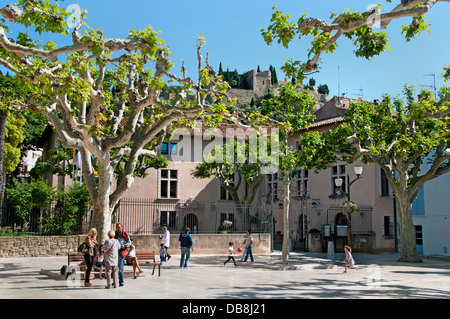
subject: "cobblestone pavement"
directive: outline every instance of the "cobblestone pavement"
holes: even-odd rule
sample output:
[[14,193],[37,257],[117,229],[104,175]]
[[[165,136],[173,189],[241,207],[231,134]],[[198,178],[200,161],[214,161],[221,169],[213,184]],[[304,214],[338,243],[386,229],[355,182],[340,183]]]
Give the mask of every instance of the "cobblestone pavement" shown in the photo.
[[270,255],[255,255],[255,262],[240,263],[236,268],[230,261],[224,268],[225,255],[221,256],[191,255],[190,265],[189,269],[179,269],[179,256],[173,255],[172,259],[164,264],[161,270],[161,276],[151,275],[151,269],[143,266],[144,272],[135,280],[130,274],[131,266],[126,266],[127,274],[124,286],[116,289],[105,290],[106,280],[95,279],[91,288],[85,288],[80,280],[71,281],[63,279],[58,272],[61,266],[68,263],[65,257],[0,258],[0,299],[7,299],[113,299],[117,298],[144,299],[257,299],[261,300],[301,298],[312,299],[320,298],[333,299],[349,298],[364,299],[419,298],[450,299],[450,260],[430,258],[419,264],[407,264],[395,262],[399,254],[354,254],[355,259],[360,268],[343,274],[343,254],[336,254],[335,259],[327,259],[325,254],[301,253],[291,253],[289,266],[281,265],[281,256],[278,251]]

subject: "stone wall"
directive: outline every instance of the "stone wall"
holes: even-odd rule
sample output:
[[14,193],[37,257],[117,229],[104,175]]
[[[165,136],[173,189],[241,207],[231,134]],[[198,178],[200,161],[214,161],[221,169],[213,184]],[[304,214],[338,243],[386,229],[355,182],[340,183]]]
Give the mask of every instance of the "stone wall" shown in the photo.
[[[0,237],[0,257],[36,257],[65,255],[70,252],[76,252],[78,246],[82,242],[86,235],[80,236],[45,236],[41,237],[35,236]],[[196,234],[192,235],[194,244],[194,254],[227,254],[228,242],[233,241],[236,252],[238,247],[243,247],[243,234]],[[142,252],[153,251],[158,252],[160,247],[160,242],[159,235],[133,235],[132,238],[137,250]],[[254,241],[253,254],[269,254],[271,251],[271,238],[270,234],[253,234]],[[176,255],[180,253],[178,240],[179,234],[172,234],[171,239],[170,254]]]
[[71,251],[76,251],[81,239],[77,236],[19,236],[15,237],[0,237],[0,257],[34,257],[58,255],[64,255]]

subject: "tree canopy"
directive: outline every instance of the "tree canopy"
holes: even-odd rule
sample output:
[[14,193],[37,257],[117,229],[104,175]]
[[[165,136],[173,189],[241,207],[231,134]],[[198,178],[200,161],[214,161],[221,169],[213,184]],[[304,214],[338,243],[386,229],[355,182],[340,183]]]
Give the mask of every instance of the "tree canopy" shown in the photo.
[[[10,4],[0,9],[3,19],[0,23],[0,64],[24,80],[22,85],[30,91],[28,99],[19,105],[24,108],[32,109],[43,114],[49,119],[64,147],[77,149],[80,153],[83,165],[83,177],[93,201],[94,214],[93,221],[101,237],[105,238],[110,226],[111,214],[119,199],[132,184],[137,166],[145,161],[144,157],[155,157],[166,135],[178,127],[190,125],[192,120],[200,118],[207,122],[219,123],[225,119],[240,124],[235,115],[227,112],[226,106],[229,102],[225,93],[228,86],[221,77],[217,77],[208,64],[204,66],[204,59],[201,51],[206,42],[200,35],[197,40],[198,82],[190,78],[180,78],[169,72],[174,64],[170,58],[170,51],[160,36],[160,32],[150,26],[142,30],[130,30],[125,39],[105,38],[101,28],[92,28],[83,21],[87,13],[81,9],[72,14],[59,6],[60,1],[18,1],[16,5]],[[41,42],[36,34],[51,33],[64,36],[66,40],[61,47],[53,41]],[[161,92],[174,83],[179,83],[178,90],[167,97],[162,97]],[[113,173],[119,166],[122,174],[113,186]],[[34,33],[16,31],[17,24],[28,29]],[[98,175],[93,172],[93,164],[97,167]]]
[[[384,95],[381,101],[352,103],[345,115],[344,122],[326,134],[315,133],[307,134],[302,140],[304,151],[299,156],[318,169],[325,168],[339,158],[349,162],[360,159],[368,163],[377,163],[385,172],[396,198],[399,216],[401,251],[403,261],[420,261],[416,248],[411,207],[420,187],[427,181],[448,172],[450,168],[449,160],[450,153],[448,136],[450,105],[450,89],[445,87],[440,90],[439,97],[435,99],[432,93],[424,90],[416,100],[412,88],[405,86],[405,99]],[[332,13],[329,22],[303,14],[297,21],[291,21],[289,14],[281,12],[275,7],[269,27],[261,30],[262,36],[268,45],[275,41],[287,48],[291,42],[297,39],[302,40],[307,36],[313,36],[306,62],[293,59],[286,62],[283,68],[287,75],[302,81],[307,75],[318,71],[320,62],[320,56],[324,53],[332,53],[337,49],[339,39],[343,36],[352,40],[355,47],[354,55],[369,59],[388,49],[388,39],[386,33],[375,30],[374,26],[377,22],[382,29],[386,29],[393,20],[411,16],[412,22],[408,25],[401,26],[407,42],[425,31],[430,32],[424,15],[440,2],[450,2],[446,0],[403,0],[394,9],[386,13],[381,13],[380,6],[375,6],[367,12],[358,12],[348,9],[340,14]],[[444,80],[448,81],[450,67],[443,67]]]

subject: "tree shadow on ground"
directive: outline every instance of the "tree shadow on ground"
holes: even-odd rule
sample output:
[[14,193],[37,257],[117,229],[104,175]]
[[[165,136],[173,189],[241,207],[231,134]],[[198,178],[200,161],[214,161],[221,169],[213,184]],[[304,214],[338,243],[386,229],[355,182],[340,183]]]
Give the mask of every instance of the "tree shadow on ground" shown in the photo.
[[241,286],[233,287],[233,292],[220,292],[220,288],[213,288],[215,296],[220,299],[225,298],[261,299],[298,298],[314,299],[319,298],[328,299],[332,298],[353,299],[365,298],[378,299],[390,299],[395,298],[399,299],[406,298],[419,298],[424,299],[431,298],[435,299],[439,298],[448,299],[449,291],[444,291],[439,289],[410,287],[405,285],[398,285],[381,280],[373,285],[365,280],[361,281],[351,282],[343,280],[329,279],[314,279],[308,282],[297,282],[291,281],[283,283],[276,283],[259,284],[252,286]]

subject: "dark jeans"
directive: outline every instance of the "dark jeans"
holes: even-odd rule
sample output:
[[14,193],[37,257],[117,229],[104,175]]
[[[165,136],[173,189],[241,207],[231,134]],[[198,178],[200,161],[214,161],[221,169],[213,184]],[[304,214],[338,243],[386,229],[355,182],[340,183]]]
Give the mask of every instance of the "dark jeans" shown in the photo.
[[244,259],[244,262],[246,262],[249,256],[250,256],[252,263],[254,260],[252,252],[252,248],[250,245],[248,248],[247,246],[246,255]]
[[168,252],[168,248],[170,247],[165,247],[165,251],[168,258],[171,258],[171,256]]
[[86,267],[85,279],[85,283],[89,283],[90,279],[90,275],[93,265],[93,263],[94,257],[88,253],[84,255],[84,258],[86,263],[87,269]]
[[227,262],[226,260],[224,263],[224,265],[231,260],[232,260],[235,266],[237,265],[235,260],[233,256],[228,256]]

